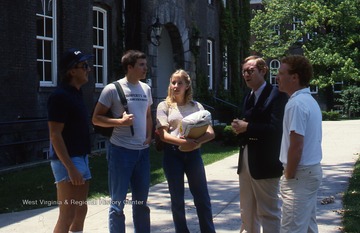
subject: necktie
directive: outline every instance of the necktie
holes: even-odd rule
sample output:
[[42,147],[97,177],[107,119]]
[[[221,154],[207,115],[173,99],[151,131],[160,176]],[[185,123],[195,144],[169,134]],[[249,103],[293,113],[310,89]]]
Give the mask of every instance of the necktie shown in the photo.
[[247,108],[251,108],[254,107],[255,103],[255,94],[256,93],[252,92],[248,100],[247,104]]

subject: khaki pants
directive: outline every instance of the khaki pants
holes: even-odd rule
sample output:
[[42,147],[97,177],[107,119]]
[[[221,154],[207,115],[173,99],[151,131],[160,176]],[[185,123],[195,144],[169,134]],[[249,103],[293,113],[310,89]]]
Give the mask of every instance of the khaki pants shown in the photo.
[[289,180],[282,176],[280,182],[280,190],[283,202],[282,211],[281,233],[318,233],[318,228],[316,220],[316,208],[317,192],[320,186],[322,178],[322,169],[320,164],[310,166],[302,166],[297,169],[295,178]]
[[265,179],[256,180],[251,177],[248,165],[248,151],[246,146],[244,151],[241,171],[239,175],[240,189],[240,204],[242,225],[240,231],[243,233],[260,233],[261,226],[264,233],[277,233],[280,231],[281,211],[281,202],[279,196],[279,178]]

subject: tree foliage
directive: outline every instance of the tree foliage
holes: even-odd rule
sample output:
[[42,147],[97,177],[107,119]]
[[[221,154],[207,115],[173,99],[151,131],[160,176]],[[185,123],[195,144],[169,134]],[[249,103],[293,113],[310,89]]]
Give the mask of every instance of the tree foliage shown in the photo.
[[[251,22],[251,32],[255,39],[251,49],[260,53],[266,58],[279,58],[285,55],[300,52],[309,58],[314,67],[314,77],[313,84],[317,85],[321,88],[332,85],[336,82],[343,81],[346,83],[355,83],[360,81],[360,54],[359,50],[360,44],[360,0],[289,0],[285,1],[281,0],[263,0],[264,10],[258,10],[253,12],[254,16]],[[293,24],[294,18],[300,19],[294,31]],[[275,28],[281,30],[279,35],[275,29]]]
[[341,96],[339,100],[343,105],[345,113],[347,114],[349,118],[353,117],[357,117],[360,116],[360,87],[350,86],[348,88],[343,91],[342,90]]

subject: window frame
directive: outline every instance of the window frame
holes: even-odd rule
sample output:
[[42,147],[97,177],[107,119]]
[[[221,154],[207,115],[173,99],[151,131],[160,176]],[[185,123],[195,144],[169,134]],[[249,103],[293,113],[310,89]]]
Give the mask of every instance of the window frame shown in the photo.
[[318,86],[316,85],[310,85],[309,88],[311,94],[318,94]]
[[[108,42],[107,44],[108,36],[108,13],[105,9],[98,6],[93,6],[93,17],[96,12],[96,23],[94,19],[93,26],[93,41],[96,40],[96,44],[93,44],[93,49],[94,59],[93,68],[95,84],[95,88],[101,88],[105,87],[108,83]],[[102,81],[99,81],[99,69],[102,68]],[[103,27],[99,27],[99,17],[102,17]],[[100,34],[99,31],[102,31],[103,38],[98,38]],[[99,41],[101,39],[104,43],[100,45]],[[103,51],[100,55],[99,51]],[[98,63],[102,60],[102,64]],[[98,58],[101,56],[101,59]]]
[[222,59],[222,70],[223,78],[224,90],[228,90],[229,86],[228,82],[229,78],[228,55],[228,50],[226,45],[224,48]]
[[344,85],[344,82],[342,81],[338,81],[340,82],[335,82],[332,86],[333,90],[333,94],[334,93],[338,94],[341,93]]
[[278,70],[280,66],[280,61],[278,59],[274,59],[270,61],[269,66],[269,80],[270,84],[274,86],[278,86],[278,84],[276,78],[278,71]]
[[214,52],[213,41],[209,39],[207,41],[207,66],[208,70],[207,74],[208,80],[208,90],[213,90],[213,71],[214,65],[213,61],[214,59],[213,50]]
[[[41,42],[41,57],[38,53],[39,49],[37,44],[37,59],[36,57],[37,65],[37,74],[39,78],[40,87],[52,87],[57,86],[57,25],[57,13],[56,15],[57,9],[57,0],[47,0],[45,1],[41,1],[41,7],[44,11],[40,13],[38,11],[36,14],[36,20],[38,20],[38,17],[41,17],[43,21],[42,26],[43,26],[42,31],[43,35],[38,35],[36,31],[36,39],[37,43]],[[47,18],[52,20],[51,24],[52,36],[50,37],[46,35],[46,22]],[[50,68],[51,79],[46,80],[46,63],[51,63]],[[51,42],[50,51],[45,51],[46,49],[45,42]],[[48,10],[51,3],[51,15],[47,15],[45,11],[46,6]],[[39,63],[41,63],[42,74],[38,74]],[[50,52],[50,59],[46,59],[44,55],[48,52]]]
[[276,35],[280,36],[281,34],[281,29],[280,25],[275,25],[274,24],[273,29]]
[[[272,28],[273,31],[275,35],[273,36],[278,36],[280,38],[281,33],[281,29],[280,25],[274,25]],[[274,41],[274,44],[278,44],[280,42],[278,41]]]
[[311,33],[307,33],[307,40],[312,41],[315,36],[317,35],[317,32],[313,32]]
[[[293,19],[292,28],[294,32],[297,28],[299,26],[297,25],[302,25],[303,23],[303,21],[299,18],[294,16]],[[304,37],[302,36],[301,38],[296,41],[298,42],[302,42],[304,41]]]

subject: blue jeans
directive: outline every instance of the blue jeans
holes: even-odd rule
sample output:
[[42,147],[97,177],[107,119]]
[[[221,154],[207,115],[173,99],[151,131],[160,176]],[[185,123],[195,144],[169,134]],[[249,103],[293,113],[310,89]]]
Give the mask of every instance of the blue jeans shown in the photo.
[[[111,200],[109,212],[109,227],[110,233],[121,233],[125,232],[125,216],[123,211],[124,205],[131,204],[133,212],[133,220],[135,231],[137,233],[150,233],[150,210],[147,205],[147,201],[150,183],[150,171],[149,148],[141,150],[131,150],[111,144],[110,143],[107,158],[108,156],[109,189]],[[129,186],[129,184],[132,192],[132,201],[125,200]]]
[[177,146],[165,144],[164,151],[163,167],[168,182],[169,190],[171,197],[171,207],[176,233],[188,233],[189,231],[186,222],[184,195],[184,174],[186,174],[188,181],[190,190],[193,196],[197,212],[201,232],[206,233],[211,233],[215,232],[212,216],[212,212],[209,193],[208,192],[205,170],[199,149],[189,152],[182,152],[177,149]]

